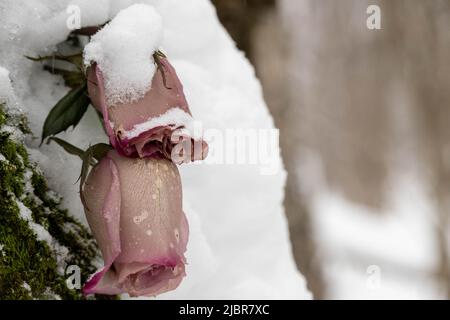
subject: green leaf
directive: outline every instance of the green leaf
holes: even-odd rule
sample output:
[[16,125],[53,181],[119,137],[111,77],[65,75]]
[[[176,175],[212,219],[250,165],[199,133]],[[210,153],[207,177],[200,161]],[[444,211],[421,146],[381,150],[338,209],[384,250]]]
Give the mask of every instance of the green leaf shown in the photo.
[[89,147],[84,153],[82,157],[83,162],[81,171],[79,179],[80,181],[79,191],[81,200],[86,209],[89,210],[83,195],[83,187],[84,185],[90,170],[90,166],[94,166],[94,159],[100,161],[109,151],[113,149],[111,145],[103,143],[99,143]]
[[84,183],[89,171],[89,165],[93,166],[96,164],[95,160],[99,161],[111,150],[113,150],[113,147],[111,145],[103,143],[99,143],[89,147],[86,151],[84,151],[81,157],[83,161],[81,173],[79,178],[80,180],[80,192]]
[[31,60],[34,61],[57,60],[65,61],[74,64],[78,69],[82,70],[83,68],[83,58],[82,53],[76,53],[78,54],[66,55],[57,54],[46,56],[39,56],[37,57],[25,56],[26,58]]
[[83,162],[81,173],[78,179],[79,181],[81,178],[82,185],[89,171],[89,166],[94,166],[111,150],[114,148],[111,145],[103,143],[99,143],[89,147],[86,151],[83,150],[62,139],[55,137],[49,137],[47,144],[53,141],[59,145],[64,148],[64,150],[70,154],[78,156]]
[[103,143],[99,143],[90,147],[87,151],[88,152],[90,152],[91,156],[97,160],[98,161],[100,161],[109,151],[113,149],[113,148],[111,145]]
[[59,133],[66,130],[71,126],[75,127],[79,122],[86,111],[89,104],[90,100],[87,94],[86,84],[74,89],[73,89],[56,104],[50,112],[47,117],[44,124],[41,143],[48,137]]
[[89,26],[83,27],[79,29],[76,29],[71,32],[71,35],[77,35],[90,36],[88,37],[92,36],[100,30],[111,21],[109,20],[108,20],[103,23],[104,24]]
[[161,50],[157,50],[154,52],[154,56],[156,56],[162,58],[166,58],[166,56]]
[[90,170],[91,165],[93,167],[113,148],[110,144],[100,143],[91,146],[85,151],[73,145],[68,142],[61,139],[55,137],[51,137],[48,142],[54,141],[64,148],[70,154],[79,156],[82,161],[82,166],[79,178],[76,181],[80,181],[79,190],[81,200],[84,206],[88,209],[88,208],[83,195],[83,188]]
[[63,77],[65,85],[73,89],[78,87],[84,84],[86,81],[85,75],[82,72],[78,71],[70,71],[46,65],[43,69],[53,74],[61,75]]
[[81,171],[79,178],[80,182],[79,188],[80,198],[84,206],[88,211],[89,209],[83,195],[83,187],[87,178],[87,176],[89,173],[89,167],[92,160],[92,158],[91,147],[89,147],[83,155],[82,159],[83,161]]
[[[81,149],[62,139],[55,137],[50,137],[47,142],[47,144],[51,142],[52,141],[56,142],[59,145],[67,152],[72,155],[76,155],[77,156],[81,159],[83,159],[83,155],[85,154],[85,151]],[[96,163],[92,163],[93,166]]]
[[154,61],[157,67],[157,70],[161,72],[162,80],[163,80],[163,84],[166,89],[170,90],[173,88],[168,87],[165,73],[164,68],[160,60],[160,59],[165,58],[166,58],[165,54],[159,50],[157,50],[153,55]]

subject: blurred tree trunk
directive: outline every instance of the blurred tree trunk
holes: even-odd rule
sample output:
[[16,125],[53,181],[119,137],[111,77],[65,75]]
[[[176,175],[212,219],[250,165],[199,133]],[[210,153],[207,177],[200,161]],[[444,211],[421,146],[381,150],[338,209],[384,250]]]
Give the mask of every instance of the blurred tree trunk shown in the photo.
[[429,217],[434,223],[436,234],[436,241],[440,259],[437,268],[439,285],[448,298],[450,298],[450,66],[449,62],[450,52],[450,2],[445,0],[431,1],[396,1],[395,11],[391,16],[392,22],[401,33],[398,46],[402,60],[402,80],[410,84],[414,102],[411,107],[411,112],[415,117],[418,125],[420,144],[419,152],[425,173],[429,181],[432,196],[436,203],[437,217]]
[[348,199],[377,208],[381,206],[383,199],[383,186],[387,171],[387,159],[385,152],[389,139],[386,94],[390,89],[387,79],[390,71],[394,69],[396,63],[391,57],[390,31],[369,31],[366,27],[366,16],[367,1],[304,0],[300,1],[281,0],[281,5],[283,21],[289,33],[290,56],[288,73],[285,82],[290,84],[290,98],[292,104],[284,119],[287,125],[295,129],[303,147],[317,154],[322,161],[327,184],[343,193]]
[[216,6],[219,18],[237,44],[238,48],[244,51],[255,67],[257,75],[263,86],[265,99],[273,116],[277,127],[281,129],[280,136],[281,150],[285,167],[288,173],[284,204],[289,226],[290,234],[294,257],[299,268],[307,280],[308,287],[313,293],[315,298],[324,298],[324,290],[320,265],[317,257],[313,231],[310,214],[305,196],[299,192],[299,183],[296,172],[298,147],[296,135],[291,132],[295,127],[286,126],[284,122],[286,113],[290,106],[286,73],[288,67],[287,63],[286,36],[275,5],[276,0],[212,0]]
[[[450,291],[450,103],[450,2],[446,0],[423,1],[419,0],[278,0],[275,7],[274,1],[214,0],[221,20],[237,42],[238,47],[246,51],[263,85],[266,100],[279,128],[283,158],[289,174],[286,189],[285,204],[296,261],[316,298],[326,297],[326,291],[322,279],[310,214],[304,184],[314,183],[297,174],[299,165],[309,152],[321,159],[327,184],[340,192],[350,200],[376,208],[383,206],[386,194],[386,178],[398,168],[418,171],[429,185],[431,196],[435,201],[437,214],[429,220],[435,221],[436,239],[440,261],[437,267],[437,280],[450,298]],[[375,3],[381,7],[381,30],[370,30],[366,27],[367,7]]]
[[[428,1],[414,0],[381,0],[377,1],[359,0],[305,0],[299,1],[281,0],[284,23],[290,32],[290,69],[291,105],[284,120],[288,126],[298,128],[301,143],[320,155],[328,183],[351,200],[376,207],[383,205],[384,184],[393,162],[406,159],[416,164],[404,163],[400,165],[414,168],[427,178],[433,198],[436,202],[437,215],[429,219],[436,222],[436,242],[439,249],[438,281],[450,298],[449,246],[450,178],[450,48],[450,2],[445,0]],[[381,7],[381,30],[369,30],[366,26],[366,7],[375,3]],[[399,126],[405,126],[405,122],[414,127],[408,132],[415,134],[401,138],[395,136]],[[393,141],[400,142],[406,145],[393,145]]]

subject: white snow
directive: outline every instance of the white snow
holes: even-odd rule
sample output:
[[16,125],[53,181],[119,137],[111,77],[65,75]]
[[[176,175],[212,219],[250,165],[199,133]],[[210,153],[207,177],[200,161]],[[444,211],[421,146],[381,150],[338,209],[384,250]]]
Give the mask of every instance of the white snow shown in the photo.
[[[5,107],[7,112],[11,115],[19,115],[23,112],[19,105],[11,83],[10,72],[0,64],[0,104]],[[23,134],[18,128],[4,124],[1,129],[1,132],[6,132],[10,133],[10,138],[16,141],[23,140]],[[6,161],[3,155],[0,154],[0,161]]]
[[[11,83],[10,76],[10,72],[0,64],[0,104],[5,105],[9,112],[20,112],[16,97],[13,89]],[[4,129],[7,130],[9,129]]]
[[[19,199],[15,198],[15,201],[19,209],[20,217],[27,222],[30,228],[35,234],[38,241],[44,241],[51,249],[55,250],[58,269],[57,272],[64,275],[64,260],[69,252],[67,248],[59,244],[43,226],[33,221],[31,210]],[[0,102],[6,103],[6,107],[9,114],[19,114],[22,112],[18,105],[18,100],[11,85],[11,83],[8,70],[0,66]],[[1,131],[11,133],[10,138],[21,143],[23,142],[23,135],[18,128],[10,126],[3,125]],[[32,172],[31,170],[27,169],[24,174],[25,189],[30,195],[34,194],[31,182]],[[39,204],[43,201],[33,195],[34,200]],[[0,154],[0,161],[7,161],[4,155]],[[3,248],[3,244],[0,247],[0,253],[4,256]],[[25,288],[29,287],[25,282],[24,284]],[[17,156],[21,159],[20,155]]]
[[[258,165],[181,165],[184,207],[189,220],[190,236],[187,253],[187,276],[177,290],[163,295],[158,298],[198,299],[231,298],[247,299],[310,298],[303,276],[298,272],[292,256],[284,210],[282,205],[286,172],[282,169],[273,175],[261,175]],[[164,25],[161,47],[165,50],[184,86],[186,96],[195,119],[201,121],[206,129],[211,128],[221,130],[236,128],[274,129],[274,124],[263,99],[261,87],[254,74],[253,68],[234,44],[219,22],[213,6],[206,0],[177,1],[173,0],[149,0],[123,1],[103,1],[101,6],[95,1],[83,1],[81,8],[81,24],[103,23],[125,8],[136,2],[152,5],[161,17]],[[58,42],[62,41],[69,32],[66,26],[66,7],[79,1],[59,0],[20,1],[14,0],[0,3],[0,29],[9,31],[5,34],[0,32],[0,65],[8,66],[15,90],[28,115],[31,128],[36,136],[40,135],[43,123],[49,111],[59,99],[68,92],[60,77],[49,74],[38,64],[23,58],[24,54],[35,56],[44,53],[51,53]],[[39,140],[30,138],[27,142],[32,160],[37,161],[49,180],[50,186],[63,196],[63,204],[77,218],[86,223],[76,184],[81,163],[77,157],[71,156],[54,144],[39,146]],[[85,149],[90,144],[108,141],[94,111],[91,107],[76,129],[59,136]],[[133,46],[139,45],[122,38],[117,41]],[[209,150],[215,149],[212,141]],[[89,22],[83,20],[89,15]]]
[[9,71],[1,66],[0,67],[0,103],[8,103],[11,98],[12,94],[12,88],[10,82],[9,75]]
[[431,229],[426,216],[429,212],[429,208],[424,207],[423,200],[415,194],[415,208],[404,206],[390,209],[385,212],[372,212],[367,208],[355,205],[338,195],[331,193],[324,193],[315,199],[313,209],[315,221],[317,228],[317,234],[324,260],[325,279],[330,285],[329,297],[336,299],[421,299],[440,298],[435,286],[432,276],[437,262]]
[[105,92],[108,105],[110,106],[120,103],[125,103],[135,101],[143,97],[150,88],[156,68],[152,55],[158,48],[162,39],[162,19],[152,6],[141,4],[135,4],[119,12],[115,18],[92,37],[91,42],[84,48],[84,63],[87,68],[95,61],[102,71],[105,81]]
[[[437,249],[435,243],[433,226],[429,219],[435,209],[420,176],[401,163],[401,168],[394,170],[388,184],[385,208],[373,209],[353,203],[327,186],[319,158],[309,155],[312,163],[299,172],[300,183],[309,185],[304,189],[313,200],[310,208],[313,221],[315,238],[318,248],[316,253],[322,260],[324,280],[327,285],[327,297],[331,299],[439,299],[444,296],[436,287],[434,276],[438,263]],[[308,170],[309,176],[305,175]]]
[[31,291],[31,288],[27,282],[23,282],[22,287],[26,289],[27,291]]
[[38,224],[33,221],[32,214],[31,210],[27,207],[18,199],[15,200],[19,208],[20,215],[23,220],[27,221],[30,228],[35,234],[38,241],[42,241],[46,242],[48,246],[56,252],[56,257],[58,267],[57,272],[64,275],[65,260],[64,262],[65,257],[69,254],[69,250],[64,246],[60,245],[50,234],[42,225]]
[[142,123],[135,125],[132,129],[125,132],[124,136],[129,139],[139,136],[142,133],[148,130],[159,126],[163,126],[169,124],[178,127],[182,126],[188,131],[192,138],[196,139],[200,139],[201,135],[199,130],[195,130],[195,121],[193,117],[178,107],[170,109],[163,114],[157,117],[148,119],[148,120]]

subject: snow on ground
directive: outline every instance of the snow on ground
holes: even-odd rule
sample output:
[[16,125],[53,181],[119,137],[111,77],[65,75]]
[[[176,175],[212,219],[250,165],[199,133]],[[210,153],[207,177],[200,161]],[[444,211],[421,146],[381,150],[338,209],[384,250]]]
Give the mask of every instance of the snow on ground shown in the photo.
[[315,186],[314,190],[308,190],[314,193],[311,209],[314,222],[316,240],[319,248],[318,254],[322,260],[325,281],[328,285],[328,297],[334,299],[434,299],[443,298],[443,293],[439,291],[433,274],[438,263],[438,257],[436,253],[433,225],[433,216],[435,212],[421,178],[409,170],[400,170],[389,179],[386,198],[386,207],[380,211],[353,203],[334,191],[326,188],[318,168],[308,171],[316,173],[308,178],[307,182]]
[[[162,295],[161,298],[310,298],[303,278],[296,269],[292,256],[282,204],[285,173],[282,168],[275,175],[262,175],[258,165],[231,165],[193,164],[180,167],[183,180],[184,205],[191,229],[187,255],[188,260],[187,277],[176,291]],[[203,122],[204,127],[222,130],[229,128],[248,128],[271,129],[274,125],[263,100],[260,84],[255,78],[254,70],[241,53],[237,51],[230,38],[219,23],[212,5],[206,0],[177,1],[173,0],[141,1],[136,2],[151,4],[162,17],[164,32],[162,46],[182,81],[191,110],[195,118]],[[25,59],[24,55],[36,56],[51,53],[56,44],[64,40],[69,31],[66,26],[68,4],[78,4],[81,10],[81,22],[83,26],[103,23],[135,1],[100,1],[3,0],[0,4],[0,65],[8,68],[16,92],[30,120],[30,125],[36,137],[40,136],[42,125],[49,110],[68,90],[63,84],[62,79],[43,70],[39,64]],[[44,145],[39,149],[39,138],[27,140],[32,158],[40,164],[54,189],[64,196],[63,204],[78,218],[86,223],[75,183],[79,174],[80,162],[54,145]],[[91,108],[76,129],[60,136],[83,148],[95,142],[107,141],[95,112]],[[210,148],[213,153],[217,141],[210,141]]]

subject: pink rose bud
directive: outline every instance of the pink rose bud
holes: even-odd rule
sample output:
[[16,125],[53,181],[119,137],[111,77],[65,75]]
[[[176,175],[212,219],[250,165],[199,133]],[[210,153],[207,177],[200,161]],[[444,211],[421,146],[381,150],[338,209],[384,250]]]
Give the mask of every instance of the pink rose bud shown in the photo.
[[182,194],[180,177],[176,165],[165,159],[148,158],[144,159],[134,159],[121,156],[113,149],[96,165],[87,178],[83,191],[86,217],[99,246],[104,260],[104,267],[91,277],[83,288],[85,294],[97,293],[102,294],[118,294],[126,292],[131,296],[152,296],[175,289],[185,275],[185,252],[188,239],[188,223],[182,208]]
[[[87,71],[88,87],[88,92],[94,107],[102,113],[106,130],[113,146],[120,154],[130,157],[147,157],[160,155],[168,159],[172,159],[172,151],[176,145],[182,143],[184,151],[177,151],[175,156],[179,158],[173,161],[179,163],[205,159],[208,151],[208,144],[191,128],[194,122],[184,94],[182,85],[173,67],[166,58],[159,58],[161,68],[157,69],[152,80],[151,88],[140,100],[130,103],[121,103],[109,106],[105,94],[105,85],[103,75],[98,65],[94,63]],[[188,135],[184,134],[182,140],[171,138],[174,132],[181,129],[185,131],[189,126]]]

